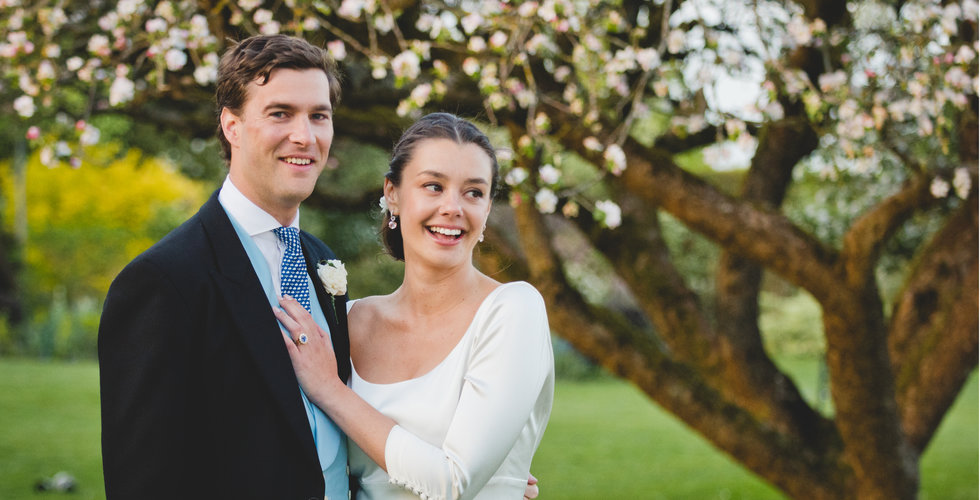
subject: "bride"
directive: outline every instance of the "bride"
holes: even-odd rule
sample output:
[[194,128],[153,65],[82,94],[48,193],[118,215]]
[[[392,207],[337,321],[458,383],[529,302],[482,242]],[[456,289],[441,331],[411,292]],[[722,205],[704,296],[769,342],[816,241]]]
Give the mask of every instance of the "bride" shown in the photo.
[[[407,130],[395,146],[383,189],[388,212],[381,234],[391,256],[405,262],[403,283],[390,295],[363,298],[349,303],[349,324],[353,373],[349,387],[336,378],[335,359],[327,336],[296,301],[285,296],[276,315],[287,331],[285,342],[304,392],[348,435],[351,473],[359,480],[358,499],[441,498],[520,499],[524,496],[532,457],[541,440],[552,407],[554,366],[545,306],[539,292],[526,282],[500,283],[477,270],[472,263],[474,247],[481,241],[497,186],[498,168],[495,152],[487,137],[470,123],[451,114],[437,113],[425,116]],[[312,332],[302,343],[291,340]]]

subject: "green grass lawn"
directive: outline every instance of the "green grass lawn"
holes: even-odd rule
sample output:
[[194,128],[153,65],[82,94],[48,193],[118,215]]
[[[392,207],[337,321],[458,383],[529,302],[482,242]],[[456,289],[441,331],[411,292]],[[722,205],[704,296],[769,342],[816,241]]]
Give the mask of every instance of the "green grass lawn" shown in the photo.
[[[553,415],[532,470],[542,481],[542,499],[603,499],[607,498],[684,499],[780,499],[781,494],[720,453],[670,415],[662,411],[631,386],[616,380],[577,382],[558,381]],[[0,499],[60,498],[103,499],[99,445],[98,372],[94,362],[69,363],[0,359]],[[922,460],[922,499],[978,499],[978,379],[974,374]],[[75,494],[33,493],[35,481],[63,470],[75,475],[79,485]],[[805,377],[817,379],[804,369]]]

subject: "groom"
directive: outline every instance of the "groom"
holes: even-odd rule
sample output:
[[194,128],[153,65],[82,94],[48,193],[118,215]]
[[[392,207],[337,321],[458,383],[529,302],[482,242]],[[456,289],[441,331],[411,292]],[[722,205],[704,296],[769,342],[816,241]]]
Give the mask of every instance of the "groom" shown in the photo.
[[[220,125],[218,132],[230,170],[224,184],[189,220],[130,263],[113,282],[106,299],[99,334],[103,466],[107,498],[220,498],[347,499],[346,445],[339,430],[303,394],[295,378],[273,310],[281,293],[300,296],[308,292],[310,310],[332,337],[341,379],[347,380],[350,373],[345,296],[329,297],[315,275],[316,262],[335,257],[325,244],[303,232],[297,233],[299,204],[310,195],[326,162],[333,136],[333,110],[340,92],[337,68],[325,51],[297,38],[279,35],[248,38],[229,50],[220,62],[216,94]],[[281,267],[295,258],[303,272]]]

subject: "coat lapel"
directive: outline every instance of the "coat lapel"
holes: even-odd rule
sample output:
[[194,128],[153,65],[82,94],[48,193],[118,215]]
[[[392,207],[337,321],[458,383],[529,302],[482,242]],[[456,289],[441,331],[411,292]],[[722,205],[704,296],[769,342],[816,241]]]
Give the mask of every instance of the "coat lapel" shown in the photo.
[[240,333],[260,372],[267,383],[278,405],[310,454],[317,455],[304,405],[295,375],[281,336],[279,326],[261,284],[241,243],[224,209],[218,201],[216,192],[202,208],[200,212],[203,226],[210,240],[215,262],[212,278],[232,314],[231,320],[236,330]]
[[317,298],[330,328],[332,342],[336,358],[338,370],[338,376],[345,382],[349,380],[351,374],[349,341],[346,304],[348,299],[348,295],[332,296],[326,292],[317,273],[317,265],[322,260],[328,260],[336,257],[320,242],[307,233],[300,231],[300,238],[307,266],[307,270],[314,284]]

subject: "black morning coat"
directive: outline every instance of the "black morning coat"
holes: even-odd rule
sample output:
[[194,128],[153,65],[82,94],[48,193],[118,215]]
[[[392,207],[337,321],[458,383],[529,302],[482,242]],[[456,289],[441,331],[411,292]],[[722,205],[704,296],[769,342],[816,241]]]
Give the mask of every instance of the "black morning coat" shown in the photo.
[[[267,296],[235,231],[215,192],[194,216],[126,266],[110,286],[100,323],[98,340],[102,421],[102,451],[107,499],[222,499],[323,499],[324,484],[307,415],[284,342]],[[331,329],[340,379],[349,380],[350,366],[345,294],[332,301],[316,278],[315,267],[320,260],[336,258],[323,242],[301,231],[302,246],[318,297]]]

